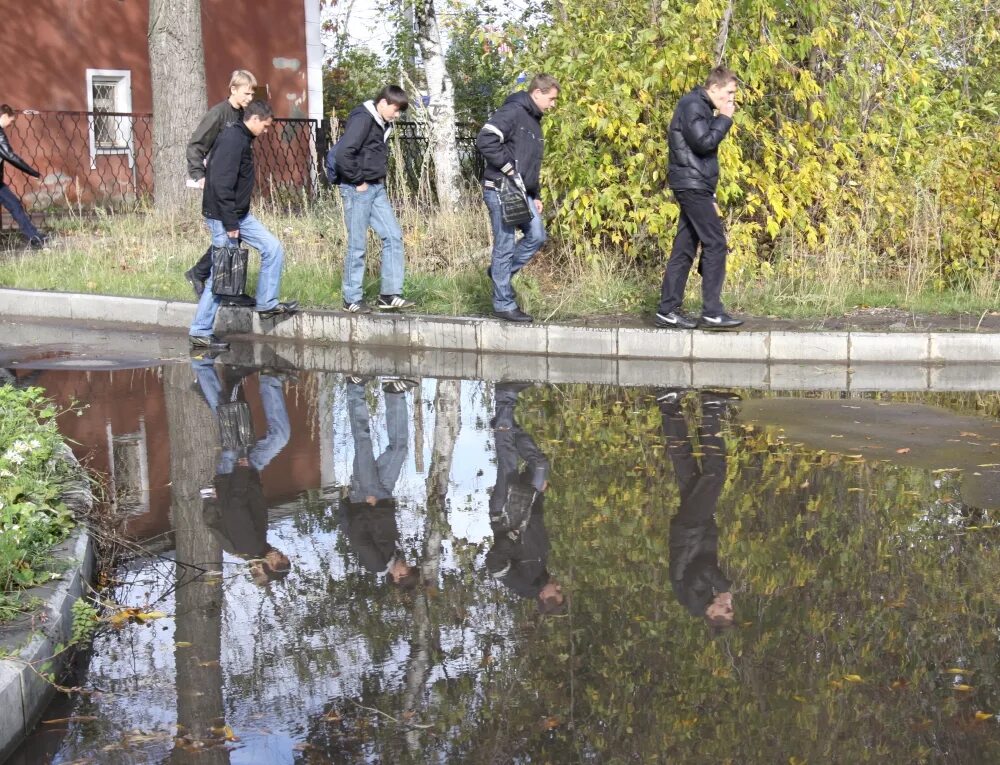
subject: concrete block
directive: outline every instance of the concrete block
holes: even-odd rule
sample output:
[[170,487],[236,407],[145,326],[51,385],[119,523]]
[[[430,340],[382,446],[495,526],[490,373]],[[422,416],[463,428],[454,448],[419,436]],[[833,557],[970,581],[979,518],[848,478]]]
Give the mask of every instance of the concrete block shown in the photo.
[[773,390],[848,390],[848,368],[846,364],[798,363],[774,363],[770,364],[769,387]]
[[350,343],[352,324],[350,317],[339,313],[316,311],[318,312],[304,312],[297,315],[300,329],[300,338],[306,342],[315,343]]
[[772,362],[779,361],[828,361],[846,363],[848,359],[848,332],[783,332],[771,331],[770,336],[770,353],[769,358]]
[[425,348],[452,351],[474,351],[478,349],[477,329],[479,321],[467,319],[413,318],[411,322],[411,343],[414,348]]
[[360,346],[369,346],[373,345],[390,346],[396,348],[409,348],[411,344],[411,321],[408,317],[381,315],[354,316],[353,322],[351,340],[353,344]]
[[613,385],[617,384],[618,373],[616,360],[612,357],[601,358],[562,356],[550,356],[548,360],[548,383],[587,383]]
[[757,363],[747,362],[732,362],[728,363],[695,361],[692,365],[692,384],[699,388],[710,388],[714,387],[725,388],[745,387],[752,388],[768,388],[769,366],[762,362]]
[[167,327],[188,330],[196,312],[196,304],[177,301],[167,301],[160,304],[157,324],[162,327]]
[[408,376],[410,372],[410,358],[407,350],[378,345],[367,347],[352,347],[351,358],[351,367],[342,371],[368,375]]
[[548,380],[547,358],[543,355],[531,355],[517,356],[501,354],[484,354],[479,357],[479,373],[475,376],[482,380],[501,381],[531,381],[544,382]]
[[489,353],[524,354],[545,354],[547,350],[547,327],[540,325],[521,324],[493,321],[483,321],[477,325],[479,351]]
[[631,328],[622,327],[618,328],[618,353],[620,359],[641,358],[672,359],[690,359],[692,351],[692,332],[684,330]]
[[81,295],[73,295],[70,302],[72,319],[82,321],[108,321],[157,326],[164,301],[157,300],[99,295]]
[[24,717],[21,675],[29,670],[21,663],[8,660],[0,660],[0,761],[5,761],[24,737],[26,730],[26,722]]
[[298,366],[302,369],[331,372],[349,371],[352,361],[352,351],[350,345],[339,343],[329,345],[305,344],[301,345],[296,360]]
[[221,336],[223,335],[260,333],[260,327],[256,317],[256,313],[246,308],[240,308],[228,306],[222,306],[218,311],[215,323],[215,333]]
[[618,384],[622,386],[679,387],[692,387],[692,366],[690,361],[680,360],[621,359],[618,363]]
[[852,364],[856,362],[891,362],[926,363],[930,357],[930,333],[874,333],[852,332],[849,335],[849,359]]
[[594,328],[557,325],[548,325],[548,354],[553,355],[569,355],[594,356],[612,358],[617,354],[617,337],[618,329],[614,327],[602,328]]
[[409,369],[408,376],[412,378],[432,377],[437,378],[462,379],[477,379],[479,372],[479,354],[473,351],[427,349],[409,354]]
[[953,364],[943,367],[932,367],[930,371],[930,391],[1000,391],[1000,365],[988,364]]
[[[21,673],[21,689],[24,718],[29,731],[39,719],[43,710],[55,692],[51,685],[36,673],[29,670]],[[47,660],[53,655],[56,642],[43,634],[36,633],[18,654],[23,660],[34,664],[40,670]],[[62,638],[57,642],[65,642]]]
[[6,289],[1,289],[0,294],[0,315],[7,317],[17,316],[26,317],[53,318],[71,318],[71,300],[74,295],[67,293]]
[[269,337],[296,340],[302,339],[303,325],[303,315],[299,313],[291,315],[285,315],[264,319],[254,312],[255,333]]
[[889,363],[885,364],[860,362],[851,364],[849,388],[853,391],[925,391],[929,388],[930,367],[919,364],[907,364]]
[[930,361],[971,363],[982,362],[995,362],[1000,361],[1000,333],[932,333],[930,335]]
[[692,358],[696,361],[713,360],[758,361],[765,362],[769,357],[769,332],[697,331],[693,333]]

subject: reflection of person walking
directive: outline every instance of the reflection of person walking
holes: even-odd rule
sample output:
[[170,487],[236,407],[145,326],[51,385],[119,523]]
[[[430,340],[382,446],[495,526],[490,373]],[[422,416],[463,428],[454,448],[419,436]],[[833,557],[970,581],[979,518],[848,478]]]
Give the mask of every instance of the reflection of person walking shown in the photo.
[[[699,325],[707,329],[724,329],[736,327],[744,322],[725,313],[720,295],[726,272],[727,244],[721,214],[715,196],[719,175],[717,148],[732,126],[738,82],[735,73],[718,66],[711,71],[703,87],[698,87],[680,99],[669,128],[669,184],[680,208],[677,231],[661,287],[661,297],[655,320],[657,327],[691,329]],[[681,312],[687,279],[700,243],[701,253],[698,270],[702,278],[702,314],[698,322]]]
[[[560,91],[557,80],[549,74],[539,74],[534,77],[526,90],[513,93],[490,118],[478,134],[476,145],[485,160],[483,196],[489,213],[493,236],[491,263],[487,273],[493,285],[492,298],[494,316],[508,321],[531,322],[533,318],[518,306],[511,280],[533,257],[546,240],[546,233],[541,219],[540,176],[544,147],[541,119],[544,113],[554,107]],[[528,197],[531,219],[520,227],[522,238],[515,244],[517,229],[503,222],[499,196],[500,185],[506,176],[513,179],[519,176]]]
[[45,239],[35,227],[19,199],[4,181],[4,164],[8,163],[30,176],[38,179],[41,173],[26,162],[13,151],[4,130],[15,123],[18,114],[7,104],[1,104],[0,109],[0,202],[9,212],[32,248],[39,248],[45,245]]

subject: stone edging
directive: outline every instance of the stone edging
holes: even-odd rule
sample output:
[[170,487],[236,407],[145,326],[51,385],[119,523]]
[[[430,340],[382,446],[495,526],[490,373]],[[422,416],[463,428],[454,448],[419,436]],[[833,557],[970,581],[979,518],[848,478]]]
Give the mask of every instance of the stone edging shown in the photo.
[[[362,316],[330,311],[305,311],[286,319],[261,321],[254,312],[244,309],[222,309],[216,324],[219,334],[240,334],[311,343],[348,343],[362,347],[391,347],[409,351],[438,350],[601,358],[712,361],[943,364],[956,363],[1000,363],[1000,333],[941,332],[753,331],[716,332],[663,330],[637,327],[587,327],[562,324],[514,325],[484,318],[373,314]],[[36,318],[105,321],[186,330],[193,316],[194,305],[186,302],[80,294],[0,289],[0,315]]]
[[[21,646],[14,654],[17,659],[0,659],[0,762],[4,761],[33,729],[55,692],[54,688],[25,663],[31,663],[37,667],[53,654],[55,645],[68,643],[72,630],[72,605],[82,595],[84,582],[91,579],[94,566],[94,552],[91,538],[84,526],[79,525],[64,542],[52,549],[53,558],[68,564],[69,568],[62,578],[27,591],[26,595],[44,600],[42,627],[26,627],[1,640],[4,647]],[[84,478],[67,489],[63,496],[67,504],[92,508],[92,496]],[[53,671],[58,676],[67,661],[65,655],[54,662]],[[66,446],[64,456],[79,467],[77,460]]]

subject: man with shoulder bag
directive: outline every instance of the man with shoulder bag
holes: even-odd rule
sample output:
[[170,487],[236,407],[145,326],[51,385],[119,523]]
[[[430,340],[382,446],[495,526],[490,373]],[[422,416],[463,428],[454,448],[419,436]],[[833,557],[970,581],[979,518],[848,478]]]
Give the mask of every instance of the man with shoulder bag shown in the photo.
[[278,302],[284,253],[280,242],[249,212],[255,177],[252,141],[267,130],[273,120],[272,108],[262,101],[253,101],[244,109],[244,121],[225,128],[217,139],[207,165],[202,210],[216,253],[213,259],[213,269],[206,282],[189,335],[191,347],[198,350],[222,351],[229,349],[229,344],[220,340],[212,333],[221,298],[214,288],[217,264],[228,259],[242,259],[241,241],[258,249],[261,255],[261,265],[256,292],[256,309],[261,319],[269,319],[296,312],[298,305],[297,301]]
[[[541,217],[542,205],[539,186],[544,143],[541,121],[543,114],[554,106],[560,91],[558,81],[549,74],[537,74],[526,89],[512,94],[487,122],[478,135],[476,145],[485,160],[484,183],[484,200],[489,212],[494,241],[488,275],[493,283],[492,300],[494,316],[507,321],[530,322],[534,319],[518,306],[511,280],[534,256],[547,239]],[[515,243],[517,230],[522,232],[522,238]]]

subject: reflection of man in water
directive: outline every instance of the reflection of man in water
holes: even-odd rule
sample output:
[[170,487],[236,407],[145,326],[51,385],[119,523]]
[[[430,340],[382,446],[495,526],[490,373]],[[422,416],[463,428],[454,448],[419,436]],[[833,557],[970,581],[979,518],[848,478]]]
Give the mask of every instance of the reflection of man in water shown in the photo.
[[219,538],[224,551],[250,561],[251,576],[258,585],[286,577],[290,570],[290,560],[267,542],[267,507],[259,474],[286,445],[291,435],[281,375],[261,370],[258,381],[267,427],[265,437],[255,441],[244,391],[244,379],[258,370],[225,365],[216,370],[212,359],[200,358],[191,361],[200,389],[218,421],[222,446],[213,485],[202,490],[203,510],[207,524]]
[[678,391],[667,391],[658,397],[667,450],[674,468],[680,496],[680,508],[670,523],[670,578],[677,600],[695,616],[703,616],[712,627],[731,627],[734,622],[731,583],[718,566],[718,530],[715,519],[715,510],[726,479],[726,446],[720,432],[720,418],[735,397],[711,392],[701,392],[702,417],[697,429],[701,455],[699,465],[681,407],[681,397]]
[[[486,566],[492,575],[520,597],[536,599],[541,613],[558,613],[564,609],[564,597],[560,583],[547,570],[549,543],[543,515],[543,496],[548,487],[549,462],[532,438],[516,423],[514,412],[519,392],[529,385],[521,383],[500,383],[495,388],[496,416],[490,421],[494,431],[497,459],[497,479],[490,498],[490,519],[495,541],[486,556]],[[523,460],[525,464],[522,470],[519,463]]]
[[346,384],[346,399],[354,446],[353,472],[348,493],[341,501],[340,521],[351,547],[361,564],[371,573],[387,575],[387,581],[404,589],[412,589],[419,581],[419,567],[408,564],[401,548],[396,517],[396,501],[393,494],[408,452],[408,413],[406,390],[414,384],[406,380],[390,380],[382,384],[385,402],[387,445],[379,457],[375,459],[371,433],[370,415],[363,378],[349,377]]

